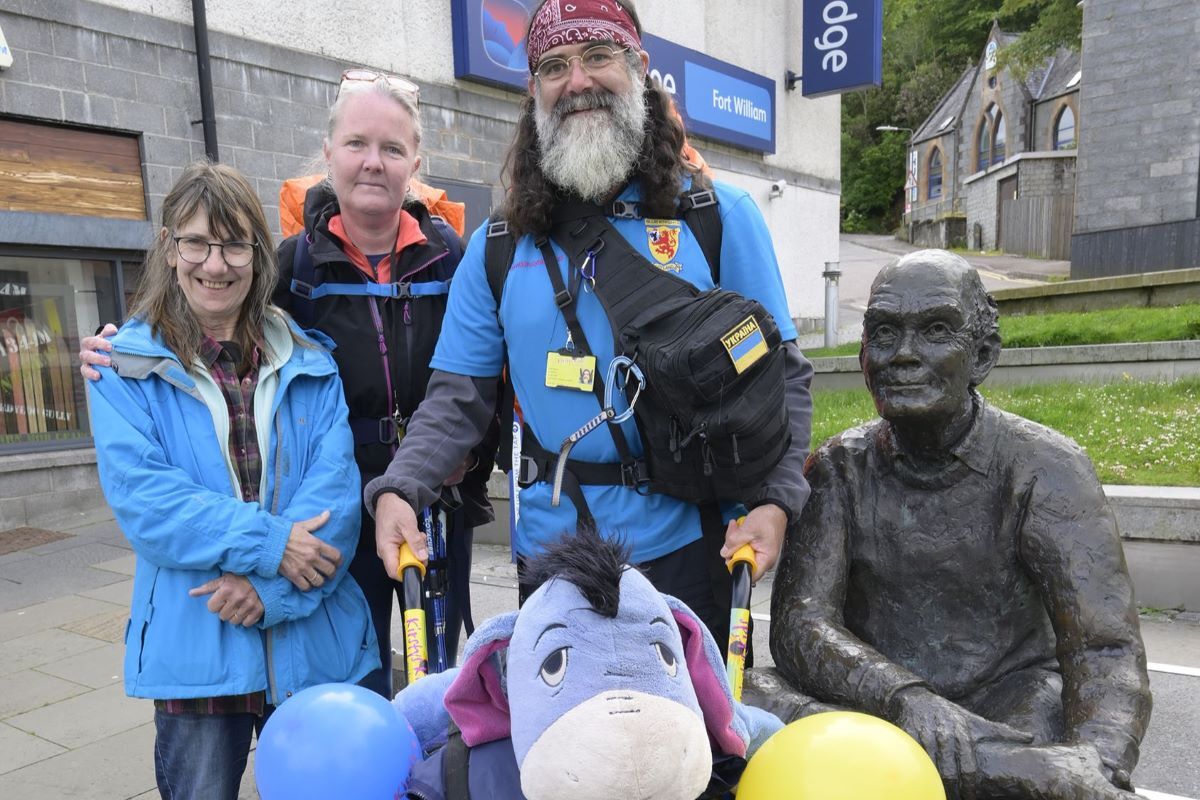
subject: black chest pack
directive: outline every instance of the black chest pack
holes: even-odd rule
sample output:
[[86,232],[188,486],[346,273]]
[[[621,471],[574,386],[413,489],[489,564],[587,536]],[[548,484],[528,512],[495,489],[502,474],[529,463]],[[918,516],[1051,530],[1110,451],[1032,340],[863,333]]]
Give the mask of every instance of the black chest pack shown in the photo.
[[[758,302],[722,288],[703,291],[687,281],[650,263],[608,222],[607,215],[638,217],[621,201],[609,208],[581,203],[558,208],[549,237],[536,241],[576,349],[592,354],[575,313],[576,293],[566,287],[549,239],[562,247],[572,268],[591,264],[587,279],[605,311],[613,333],[615,354],[625,357],[642,372],[644,386],[629,380],[624,387],[643,445],[644,456],[634,457],[619,426],[605,416],[604,373],[598,373],[592,387],[603,409],[595,427],[606,424],[622,461],[615,465],[562,459],[570,449],[567,441],[556,452],[547,450],[525,426],[518,479],[524,485],[558,476],[582,519],[587,513],[578,484],[624,485],[642,492],[664,493],[695,504],[750,500],[791,444],[784,390],[784,356],[779,329],[769,312]],[[720,220],[712,191],[687,194],[681,201],[682,214],[707,257],[715,279],[719,278]],[[516,244],[501,221],[489,226],[485,264],[497,304]]]

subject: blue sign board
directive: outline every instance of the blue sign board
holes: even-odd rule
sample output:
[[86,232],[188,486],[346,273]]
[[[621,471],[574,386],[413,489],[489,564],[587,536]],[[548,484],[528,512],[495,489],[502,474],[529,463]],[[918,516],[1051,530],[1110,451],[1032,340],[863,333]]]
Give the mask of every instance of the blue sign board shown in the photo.
[[815,97],[882,85],[882,0],[803,0],[803,55],[802,94],[806,97]]
[[[650,73],[672,96],[689,132],[761,152],[775,153],[775,81],[652,35],[643,34],[643,46],[650,56]],[[455,76],[525,92],[529,76],[524,37],[531,11],[540,0],[452,0]]]

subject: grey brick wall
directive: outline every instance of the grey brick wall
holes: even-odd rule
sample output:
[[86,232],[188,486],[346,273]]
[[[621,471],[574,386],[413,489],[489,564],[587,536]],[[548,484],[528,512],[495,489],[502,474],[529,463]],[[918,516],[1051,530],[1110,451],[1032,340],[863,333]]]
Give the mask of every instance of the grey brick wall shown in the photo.
[[[188,161],[204,156],[193,31],[189,25],[83,0],[6,0],[0,11],[0,23],[15,57],[13,67],[0,73],[0,114],[140,134],[145,176],[152,217],[157,217],[163,197]],[[254,182],[273,226],[278,224],[278,190],[283,179],[303,174],[318,155],[341,71],[350,64],[212,31],[210,45],[219,158],[245,172]],[[493,204],[500,199],[499,173],[517,121],[519,95],[428,83],[421,87],[423,179],[436,184],[440,178],[490,188]],[[703,140],[703,153],[712,166],[754,176],[787,179],[790,184],[830,192],[839,191],[836,183],[769,165],[761,156]]]
[[1069,197],[1074,193],[1075,181],[1075,158],[1070,155],[1060,157],[1023,159],[1019,165],[1019,196],[1024,198],[1029,197]]
[[[0,12],[0,22],[14,55],[13,67],[0,73],[0,114],[141,134],[143,166],[152,217],[157,217],[163,197],[188,162],[204,156],[193,32],[189,26],[80,0],[19,0]],[[252,179],[278,234],[278,190],[283,179],[303,174],[318,154],[343,63],[213,32],[210,45],[220,160],[238,168]],[[516,103],[447,86],[422,86],[424,178],[445,178],[490,186],[498,199],[498,171],[512,134],[517,112]]]
[[1134,4],[1124,0],[1088,0],[1084,7],[1083,72],[1080,101],[1081,117],[1075,234],[1195,218],[1197,214],[1197,183],[1200,172],[1200,84],[1194,78],[1200,71],[1200,5],[1193,0],[1158,0]]

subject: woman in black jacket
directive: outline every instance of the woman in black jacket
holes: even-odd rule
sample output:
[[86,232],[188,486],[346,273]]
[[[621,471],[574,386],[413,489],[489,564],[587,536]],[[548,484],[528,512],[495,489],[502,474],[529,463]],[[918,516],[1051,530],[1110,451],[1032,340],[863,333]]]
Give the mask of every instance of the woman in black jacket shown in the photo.
[[[357,462],[364,483],[385,471],[406,423],[424,395],[431,371],[429,366],[445,309],[449,284],[462,254],[462,242],[451,226],[431,213],[411,193],[409,183],[420,164],[421,129],[416,86],[401,78],[362,69],[347,70],[332,108],[323,149],[328,178],[307,191],[304,209],[305,230],[285,240],[278,249],[280,279],[273,301],[293,314],[303,327],[314,327],[332,338],[349,409]],[[453,664],[467,592],[473,528],[494,518],[486,496],[486,483],[492,467],[493,444],[476,448],[443,496],[448,506],[446,538],[453,579],[447,588],[446,651]],[[373,519],[364,512],[360,541],[349,570],[367,595],[380,644],[382,673],[369,676],[362,684],[391,699],[390,621],[395,584],[376,554]]]

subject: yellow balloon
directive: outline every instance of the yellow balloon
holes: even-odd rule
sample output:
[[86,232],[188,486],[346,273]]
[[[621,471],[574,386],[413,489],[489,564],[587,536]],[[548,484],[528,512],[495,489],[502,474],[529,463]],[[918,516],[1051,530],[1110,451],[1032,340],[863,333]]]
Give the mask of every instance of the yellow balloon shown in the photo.
[[901,729],[880,718],[856,712],[826,712],[801,719],[788,725],[768,739],[749,761],[736,792],[737,800],[945,800],[944,788],[934,764],[919,744]]

